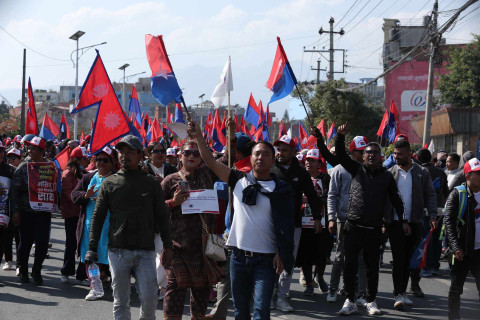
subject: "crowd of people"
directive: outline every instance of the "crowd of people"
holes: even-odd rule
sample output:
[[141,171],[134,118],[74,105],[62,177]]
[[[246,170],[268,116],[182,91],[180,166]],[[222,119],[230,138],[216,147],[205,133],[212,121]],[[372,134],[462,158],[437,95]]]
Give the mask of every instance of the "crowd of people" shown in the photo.
[[[364,307],[369,316],[381,314],[376,298],[385,245],[389,242],[392,254],[393,308],[401,309],[414,303],[409,296],[424,297],[420,281],[438,274],[442,256],[448,261],[451,279],[448,301],[448,319],[460,319],[460,298],[468,272],[474,276],[480,295],[480,162],[470,150],[462,155],[440,151],[434,158],[427,148],[413,152],[407,136],[402,134],[395,137],[393,155],[385,159],[381,146],[360,135],[346,142],[347,123],[338,128],[334,147],[328,149],[319,130],[312,127],[310,132],[317,140],[315,149],[297,151],[295,141],[286,134],[274,142],[254,141],[246,134],[235,131],[235,121],[227,118],[227,145],[222,153],[214,152],[204,139],[199,124],[188,123],[189,137],[180,148],[170,148],[161,141],[154,141],[145,146],[137,137],[129,135],[93,155],[89,153],[89,135],[83,140],[46,141],[33,135],[4,137],[0,142],[0,260],[4,259],[3,270],[15,270],[21,283],[43,284],[42,266],[48,254],[52,213],[61,212],[65,229],[65,251],[58,281],[89,281],[89,265],[98,264],[101,282],[113,289],[113,314],[115,319],[130,319],[130,289],[132,276],[141,303],[139,319],[154,319],[158,301],[163,301],[163,318],[182,319],[186,294],[190,292],[190,312],[192,319],[226,319],[232,299],[235,319],[268,319],[272,308],[285,312],[295,312],[289,301],[293,270],[300,267],[300,282],[305,288],[304,295],[313,296],[317,287],[324,294],[327,302],[332,303],[345,296],[339,315],[349,315]],[[192,195],[216,189],[219,211],[189,212],[194,205]],[[414,265],[417,246],[430,234],[428,249],[421,265]],[[85,299],[91,301],[101,299],[104,293],[91,284]],[[69,156],[65,167],[61,168],[55,156],[67,149]],[[330,279],[325,278],[325,267],[331,261],[332,267]],[[34,260],[29,274],[29,256],[34,244]],[[13,261],[13,239],[16,247],[16,262]],[[216,302],[208,315],[207,310],[210,301]]]

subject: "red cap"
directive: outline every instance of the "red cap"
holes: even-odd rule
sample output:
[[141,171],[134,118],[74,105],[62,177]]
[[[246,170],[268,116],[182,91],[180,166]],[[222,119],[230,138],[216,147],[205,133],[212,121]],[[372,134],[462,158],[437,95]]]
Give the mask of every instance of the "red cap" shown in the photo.
[[399,134],[395,137],[394,142],[400,141],[398,140],[406,140],[408,143],[409,141],[407,136],[403,134]]
[[22,138],[22,136],[20,135],[16,135],[13,141],[14,142],[21,142]]
[[358,151],[364,150],[368,142],[367,138],[363,136],[356,136],[351,142],[349,145],[349,151],[359,150]]
[[35,136],[29,141],[25,141],[26,146],[27,145],[31,145],[36,146],[44,150],[45,150],[46,146],[46,144],[45,140],[37,136]]
[[466,175],[471,172],[474,171],[480,171],[480,160],[476,159],[478,158],[473,158],[466,163],[465,162],[464,169],[464,174]]
[[84,137],[86,138],[84,139],[86,142],[90,142],[91,136],[90,134]]
[[70,155],[70,158],[80,158],[84,157],[86,158],[88,154],[86,150],[86,148],[82,147],[77,147],[75,148],[74,148]]
[[283,135],[280,139],[274,142],[274,146],[278,146],[281,143],[287,144],[293,148],[295,148],[295,144],[294,139],[291,139],[293,138],[286,136],[288,135]]

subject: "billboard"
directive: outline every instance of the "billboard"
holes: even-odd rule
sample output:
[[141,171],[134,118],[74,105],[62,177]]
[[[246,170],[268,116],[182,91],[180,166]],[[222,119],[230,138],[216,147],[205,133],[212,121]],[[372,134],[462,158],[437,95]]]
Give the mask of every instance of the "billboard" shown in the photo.
[[[411,119],[425,113],[427,87],[428,81],[428,61],[420,61],[413,60],[405,62],[388,74],[385,78],[385,108],[390,107],[390,102],[392,99],[399,110],[400,133],[408,135],[410,142],[421,143],[421,139],[416,133],[410,123]],[[436,90],[436,84],[440,74],[448,73],[446,69],[444,65],[435,68],[434,79],[434,89],[433,94],[434,98],[440,95],[439,90]],[[392,66],[395,62],[391,62]]]

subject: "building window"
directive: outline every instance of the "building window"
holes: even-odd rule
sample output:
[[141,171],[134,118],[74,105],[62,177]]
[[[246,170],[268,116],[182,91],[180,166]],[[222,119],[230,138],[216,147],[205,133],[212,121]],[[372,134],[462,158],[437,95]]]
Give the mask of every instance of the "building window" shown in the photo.
[[49,96],[48,94],[46,100],[50,100],[51,98],[50,94]]
[[75,94],[73,93],[72,92],[72,97],[70,98],[74,99],[75,98]]

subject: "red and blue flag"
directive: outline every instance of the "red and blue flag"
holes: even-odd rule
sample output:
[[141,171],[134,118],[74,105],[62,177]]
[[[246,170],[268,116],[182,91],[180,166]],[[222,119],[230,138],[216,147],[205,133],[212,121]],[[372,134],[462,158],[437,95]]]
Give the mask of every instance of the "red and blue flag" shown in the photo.
[[329,143],[331,139],[337,135],[337,130],[335,126],[335,122],[332,122],[332,124],[330,128],[327,133],[328,141]]
[[35,105],[34,101],[34,97],[30,78],[29,76],[28,87],[28,105],[26,121],[25,133],[28,134],[33,134],[37,136],[39,135],[39,132],[38,123]]
[[136,130],[128,119],[119,102],[113,87],[111,83],[98,50],[97,55],[81,90],[79,97],[79,101],[71,113],[75,113],[94,106],[98,106],[91,137],[90,146],[90,153],[95,154],[101,151],[104,147],[109,145],[114,141],[130,133],[135,133]]
[[60,129],[55,122],[47,115],[49,114],[45,114],[45,115],[42,126],[39,136],[45,139],[46,140],[54,140],[58,135],[60,131]]
[[222,126],[219,114],[218,113],[218,109],[217,109],[214,117],[212,131],[212,139],[213,143],[212,147],[215,151],[220,152],[224,149],[223,148],[226,144],[226,139],[223,133],[222,132]]
[[254,126],[257,127],[259,123],[260,115],[260,111],[254,99],[252,94],[251,94],[243,118]]
[[151,84],[152,95],[163,105],[166,106],[173,100],[176,102],[182,102],[182,92],[179,86],[165,48],[162,35],[156,37],[152,35],[148,34],[145,37],[147,58],[152,71]]
[[142,123],[142,119],[140,106],[137,93],[135,86],[133,86],[131,97],[130,96],[129,111],[132,113],[134,113],[137,120],[138,124],[141,124]]
[[434,229],[432,228],[429,233],[420,243],[415,250],[411,258],[410,263],[410,269],[421,269],[425,267],[426,265],[427,251],[428,245],[433,233]]
[[61,140],[70,138],[70,132],[69,128],[68,123],[64,114],[63,113],[61,117],[60,130],[60,134],[61,132],[60,138]]
[[174,122],[177,123],[185,123],[184,115],[183,114],[182,107],[181,103],[176,103],[175,113],[175,117]]
[[281,120],[279,126],[279,134],[278,139],[280,139],[283,135],[287,135],[287,130],[285,124],[284,125],[283,120]]
[[278,44],[276,53],[269,79],[266,84],[266,87],[273,92],[273,96],[268,104],[283,98],[287,96],[292,92],[294,87],[297,83],[297,81],[284,50],[279,37],[277,37]]

